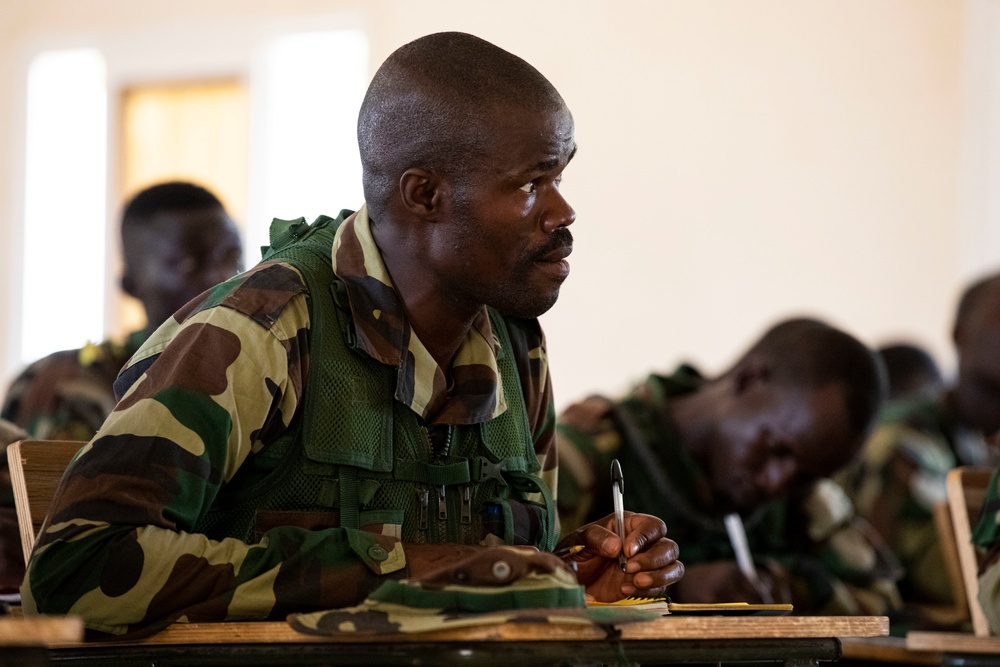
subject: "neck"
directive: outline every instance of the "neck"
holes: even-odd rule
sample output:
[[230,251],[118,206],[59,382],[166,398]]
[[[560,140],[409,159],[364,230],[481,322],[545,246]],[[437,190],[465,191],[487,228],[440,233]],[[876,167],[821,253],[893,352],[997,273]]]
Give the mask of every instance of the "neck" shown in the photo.
[[404,311],[411,328],[436,361],[442,368],[447,369],[483,305],[466,303],[452,294],[449,299],[448,290],[440,285],[428,268],[427,253],[422,250],[417,239],[403,237],[396,230],[401,226],[389,225],[380,225],[371,229],[386,268],[402,301]]

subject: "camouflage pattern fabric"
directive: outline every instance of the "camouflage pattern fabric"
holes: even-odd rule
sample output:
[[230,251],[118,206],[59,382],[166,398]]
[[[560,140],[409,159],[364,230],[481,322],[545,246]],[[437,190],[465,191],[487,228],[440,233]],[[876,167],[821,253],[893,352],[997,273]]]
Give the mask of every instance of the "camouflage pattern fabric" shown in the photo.
[[957,423],[940,399],[919,399],[893,403],[885,408],[860,457],[836,477],[849,494],[859,514],[867,519],[886,540],[905,572],[899,586],[906,602],[941,604],[953,604],[953,595],[946,577],[941,575],[945,567],[933,520],[933,507],[946,499],[945,479],[949,470],[958,465],[985,465],[991,456],[983,439]]
[[[618,401],[597,395],[570,406],[557,419],[557,442],[559,454],[559,510],[564,531],[609,514],[611,495],[608,472],[612,458],[620,459],[627,484],[626,505],[628,510],[660,516],[668,526],[669,536],[681,545],[681,560],[687,565],[735,558],[722,517],[705,511],[707,481],[666,415],[670,399],[696,390],[704,380],[694,368],[684,365],[668,376],[654,374]],[[798,613],[847,614],[882,614],[899,605],[894,562],[882,556],[872,533],[856,522],[850,502],[835,483],[825,479],[802,494],[766,504],[743,517],[748,536],[749,547],[755,558],[776,560],[791,572]],[[646,462],[633,443],[641,437],[655,459]],[[632,417],[626,422],[620,408],[628,400]]]
[[[239,479],[245,462],[264,453],[295,421],[309,370],[309,299],[302,277],[287,264],[266,261],[195,299],[157,330],[122,370],[117,384],[123,399],[67,471],[35,548],[22,590],[25,613],[80,615],[90,629],[118,635],[176,621],[256,620],[358,604],[384,580],[407,575],[404,545],[375,526],[368,530],[282,525],[269,528],[253,545],[232,539],[213,541],[192,531],[226,484]],[[498,411],[496,376],[474,371],[481,381],[450,388],[436,379],[443,373],[411,330],[369,232],[365,209],[338,230],[336,271],[359,289],[352,294],[355,331],[369,340],[408,341],[389,357],[399,362],[396,395],[420,397],[411,402],[431,425],[464,418],[484,419]],[[512,332],[511,353],[517,366],[542,479],[555,486],[554,412],[543,335],[534,320]],[[489,344],[459,349],[461,363],[495,368],[496,348]],[[485,314],[472,337],[493,341]],[[387,350],[375,343],[369,350]]]
[[113,409],[116,402],[113,384],[120,370],[146,339],[146,331],[138,331],[129,335],[124,344],[106,340],[99,344],[89,343],[81,349],[56,352],[32,363],[16,378],[9,388],[0,416],[24,428],[35,439],[90,440]]
[[980,517],[972,536],[972,541],[983,555],[979,575],[979,602],[994,634],[1000,632],[1000,467],[993,474],[990,480]]
[[353,634],[370,635],[425,632],[463,627],[512,623],[538,623],[615,625],[658,618],[662,614],[623,607],[586,608],[583,587],[577,584],[572,574],[562,569],[546,573],[532,572],[512,582],[497,586],[449,585],[431,587],[415,580],[387,581],[360,605],[350,608],[290,616],[288,620],[294,629],[308,634],[327,635]]

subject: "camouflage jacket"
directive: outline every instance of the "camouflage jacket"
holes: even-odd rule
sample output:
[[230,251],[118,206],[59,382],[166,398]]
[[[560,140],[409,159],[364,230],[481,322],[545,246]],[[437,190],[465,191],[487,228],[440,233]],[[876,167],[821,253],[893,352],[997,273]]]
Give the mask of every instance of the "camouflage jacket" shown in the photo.
[[[704,475],[680,438],[668,415],[671,398],[697,390],[703,380],[694,368],[682,366],[669,376],[653,375],[617,402],[597,395],[569,407],[557,419],[557,440],[559,455],[559,510],[564,531],[611,512],[610,461],[618,457],[626,479],[625,509],[655,515],[665,520],[670,537],[681,546],[681,560],[687,565],[735,558],[722,517],[705,510],[703,491],[707,484]],[[802,495],[762,505],[744,518],[749,547],[755,558],[773,558],[790,570],[799,612],[840,614],[883,613],[899,604],[892,561],[880,557],[877,541],[870,540],[870,531],[854,522],[853,511],[843,492],[829,480],[824,480]],[[621,407],[627,402],[631,405],[626,417]]]
[[0,416],[20,426],[36,439],[89,440],[96,433],[116,403],[113,384],[120,370],[146,339],[146,331],[138,331],[129,335],[124,344],[108,341],[98,344],[88,343],[84,348],[55,352],[32,363],[16,378],[9,388]]
[[[286,263],[265,261],[187,305],[153,334],[119,376],[118,387],[127,388],[112,414],[67,471],[37,543],[22,590],[25,612],[80,615],[90,629],[119,634],[171,621],[252,620],[357,604],[386,578],[407,576],[405,547],[395,536],[349,528],[311,530],[286,524],[269,529],[254,545],[228,538],[216,542],[191,531],[219,495],[220,489],[289,428],[299,413],[310,364],[308,295],[302,277]],[[437,365],[411,329],[370,232],[364,208],[340,226],[333,247],[334,271],[348,286],[356,348],[376,362],[397,367],[395,399],[410,407],[428,424],[481,423],[508,409],[498,388],[495,343],[485,308],[473,324],[449,375]],[[553,488],[556,472],[552,398],[543,337],[536,321],[521,325],[509,351],[515,358],[542,478]]]
[[953,602],[953,596],[947,577],[942,576],[945,567],[933,520],[934,505],[946,499],[945,479],[948,471],[957,465],[983,465],[989,462],[990,453],[981,437],[958,424],[942,399],[901,400],[886,407],[859,458],[836,477],[853,501],[859,514],[869,520],[888,543],[905,571],[899,586],[905,600],[912,603],[948,604]]

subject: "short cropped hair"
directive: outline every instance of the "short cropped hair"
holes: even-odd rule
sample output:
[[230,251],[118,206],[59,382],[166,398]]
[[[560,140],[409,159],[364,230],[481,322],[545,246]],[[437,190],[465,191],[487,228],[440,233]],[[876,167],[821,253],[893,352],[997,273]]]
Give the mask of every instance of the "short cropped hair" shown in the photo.
[[224,209],[223,204],[213,193],[200,185],[183,181],[171,181],[157,184],[144,189],[133,196],[126,204],[122,215],[121,236],[126,263],[133,252],[142,253],[141,242],[137,237],[139,232],[149,231],[150,223],[158,214],[166,212],[172,213],[219,208]]
[[154,185],[139,192],[126,204],[123,214],[123,225],[135,220],[148,219],[163,211],[198,210],[209,208],[223,208],[222,204],[216,196],[204,187],[189,182],[173,181]]
[[496,140],[483,109],[516,108],[532,111],[544,111],[566,107],[562,97],[544,76],[524,60],[480,38],[465,33],[445,32],[425,36],[402,46],[389,56],[373,77],[360,109],[357,132],[363,171],[363,187],[366,202],[376,222],[397,190],[400,176],[406,169],[417,167],[458,176],[484,166]]
[[927,385],[940,385],[944,382],[941,372],[936,362],[929,352],[921,347],[910,343],[894,343],[881,346],[877,351],[883,362],[887,374],[889,399],[903,397]]
[[968,326],[978,326],[980,317],[988,312],[988,308],[1000,306],[1000,273],[994,273],[981,278],[970,285],[964,290],[958,304],[953,328],[956,332],[961,328]]
[[772,380],[775,384],[805,389],[818,389],[835,383],[843,388],[849,425],[856,436],[863,437],[870,431],[887,394],[886,373],[881,359],[867,346],[849,334],[818,320],[810,318],[796,318],[783,321],[769,329],[745,356],[759,355],[768,360]]

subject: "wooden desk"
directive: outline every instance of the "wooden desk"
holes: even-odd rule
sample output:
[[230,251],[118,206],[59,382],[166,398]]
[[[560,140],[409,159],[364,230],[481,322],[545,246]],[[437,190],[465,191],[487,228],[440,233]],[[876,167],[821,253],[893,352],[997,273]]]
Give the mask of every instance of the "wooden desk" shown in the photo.
[[49,657],[48,646],[70,642],[79,643],[83,637],[83,624],[79,619],[60,617],[44,617],[24,618],[12,616],[2,616],[0,620],[0,667],[33,667],[47,664]]
[[1000,637],[984,637],[976,636],[971,633],[945,632],[907,632],[906,645],[909,650],[939,652],[942,657],[940,665],[963,665],[971,667],[982,665],[997,665],[1000,661]]
[[888,635],[887,617],[850,617],[678,616],[668,616],[651,622],[625,625],[610,634],[597,627],[548,624],[507,624],[407,635],[317,637],[301,634],[283,622],[178,624],[144,640],[99,644],[65,643],[50,649],[51,664],[98,665],[182,665],[209,664],[274,665],[363,664],[496,665],[504,667],[527,665],[615,664],[623,657],[638,663],[704,663],[766,661],[796,665],[814,665],[819,660],[837,660],[842,652],[839,637]]
[[942,661],[942,654],[937,651],[916,651],[907,648],[905,637],[844,637],[842,641],[842,654],[841,661],[853,665],[869,665],[873,664],[886,665],[940,665]]

